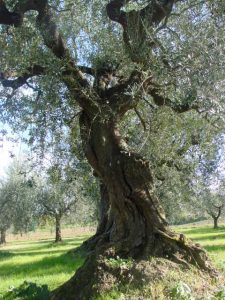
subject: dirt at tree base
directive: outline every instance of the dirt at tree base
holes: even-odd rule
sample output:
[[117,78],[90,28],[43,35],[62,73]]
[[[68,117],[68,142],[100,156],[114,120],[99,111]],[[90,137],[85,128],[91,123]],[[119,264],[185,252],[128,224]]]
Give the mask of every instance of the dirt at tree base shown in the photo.
[[[224,299],[222,298],[211,298],[224,290],[225,292],[225,281],[224,276],[220,275],[214,277],[192,266],[188,269],[184,266],[178,264],[163,258],[159,258],[153,257],[147,260],[143,260],[137,261],[130,258],[126,259],[118,257],[108,257],[100,255],[99,256],[91,255],[86,261],[83,267],[79,269],[75,275],[65,284],[54,291],[51,298],[53,300],[101,300],[106,299],[141,300],[192,299],[196,300],[209,299]],[[182,294],[186,295],[185,298],[181,298]]]

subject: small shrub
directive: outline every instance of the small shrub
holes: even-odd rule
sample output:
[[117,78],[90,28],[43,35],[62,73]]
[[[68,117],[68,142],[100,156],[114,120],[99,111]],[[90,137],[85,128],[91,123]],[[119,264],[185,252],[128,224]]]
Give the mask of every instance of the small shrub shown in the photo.
[[23,284],[16,288],[12,287],[10,287],[9,291],[5,297],[3,298],[6,300],[13,300],[17,299],[29,300],[50,300],[50,294],[47,285],[43,285],[39,286],[35,283],[25,281]]
[[213,300],[225,300],[225,289],[222,289],[218,291],[212,299]]
[[194,300],[194,299],[191,295],[191,289],[186,283],[180,282],[172,289],[171,295],[172,299],[181,300]]

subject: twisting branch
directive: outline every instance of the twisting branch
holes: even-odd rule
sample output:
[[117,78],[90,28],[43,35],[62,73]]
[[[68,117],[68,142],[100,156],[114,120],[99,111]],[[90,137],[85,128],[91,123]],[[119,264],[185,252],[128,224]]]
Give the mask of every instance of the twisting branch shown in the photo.
[[7,87],[15,89],[17,89],[25,84],[27,84],[27,80],[30,78],[44,74],[44,68],[38,65],[34,65],[27,70],[28,71],[21,76],[20,76],[15,79],[9,79],[6,77],[11,77],[10,74],[8,74],[0,73],[0,82],[2,83],[3,87]]
[[[65,63],[62,79],[67,87],[75,98],[81,107],[89,109],[91,111],[93,108],[93,104],[88,95],[84,93],[83,88],[90,87],[90,83],[82,71],[86,71],[91,72],[91,70],[87,68],[80,68],[76,66],[67,48],[64,43],[61,35],[58,31],[49,5],[47,0],[30,0],[18,1],[11,13],[6,6],[4,0],[0,0],[0,24],[16,26],[17,27],[22,25],[25,13],[31,10],[34,10],[38,12],[36,19],[36,25],[43,38],[44,43],[58,59],[63,59]],[[25,73],[24,75],[12,81],[5,78],[0,78],[5,87],[11,87],[16,88],[24,84],[30,75]]]
[[156,0],[148,1],[148,4],[143,8],[139,10],[124,11],[123,9],[131,1],[121,0],[113,0],[109,2],[106,8],[107,14],[110,19],[115,22],[119,23],[123,28],[123,36],[124,42],[126,46],[129,51],[131,59],[136,62],[141,62],[140,55],[136,54],[138,48],[148,45],[152,47],[155,42],[149,41],[147,33],[148,28],[156,26],[162,21],[166,18],[167,19],[172,11],[174,4],[179,1],[177,0],[158,1]]
[[216,218],[218,219],[220,216],[222,212],[222,210],[224,206],[223,204],[218,206],[214,205],[213,205],[217,210],[218,208],[218,212]]

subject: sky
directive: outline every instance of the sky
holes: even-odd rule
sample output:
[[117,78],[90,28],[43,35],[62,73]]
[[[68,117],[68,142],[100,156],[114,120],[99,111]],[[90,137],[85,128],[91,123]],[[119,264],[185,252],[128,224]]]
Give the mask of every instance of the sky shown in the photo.
[[[8,136],[3,136],[0,132],[0,178],[4,177],[6,174],[7,167],[12,163],[14,158],[15,158],[19,159],[22,154],[24,144],[19,140],[16,142],[11,141]],[[0,128],[1,130],[3,129],[3,125],[0,124]]]

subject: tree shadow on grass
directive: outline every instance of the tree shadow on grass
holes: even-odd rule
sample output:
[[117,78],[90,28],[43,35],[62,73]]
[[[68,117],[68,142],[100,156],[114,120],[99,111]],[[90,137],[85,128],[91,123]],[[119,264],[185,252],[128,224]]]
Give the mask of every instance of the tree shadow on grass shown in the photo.
[[224,239],[224,243],[225,241],[225,232],[218,234],[216,234],[217,232],[216,233],[215,231],[215,235],[204,235],[200,237],[195,237],[189,238],[194,241],[198,241],[211,240],[213,242],[214,240],[223,239]]
[[225,243],[224,241],[224,245],[219,244],[209,245],[205,245],[204,248],[206,250],[209,252],[215,253],[215,254],[219,251],[223,251],[225,254]]
[[8,259],[14,256],[15,254],[9,251],[0,251],[0,261],[2,261],[6,259]]
[[225,227],[223,226],[222,226],[217,229],[215,229],[211,227],[199,227],[195,226],[197,227],[185,228],[179,229],[178,227],[177,231],[179,232],[180,231],[184,233],[185,234],[200,234],[198,235],[205,234],[212,234],[220,232],[224,232],[225,235]]
[[59,256],[47,257],[35,262],[31,263],[24,263],[16,265],[15,263],[7,263],[0,267],[0,276],[9,277],[14,273],[19,277],[23,277],[25,279],[34,276],[44,276],[62,273],[67,274],[65,273],[70,273],[75,271],[83,264],[85,257],[80,254],[76,256],[69,253],[65,253]]
[[[18,255],[21,253],[19,252],[24,252],[40,251],[40,255],[41,253],[41,251],[46,249],[55,251],[53,250],[55,249],[62,248],[68,246],[76,248],[78,246],[88,237],[84,236],[86,237],[81,237],[64,240],[63,241],[59,243],[55,243],[54,241],[29,241],[31,242],[25,244],[23,243],[20,244],[20,243],[13,244],[13,246],[17,245],[21,247],[10,249],[11,244],[7,244],[6,247],[8,248],[7,251],[11,252]],[[0,253],[2,252],[0,248]],[[66,251],[66,249],[63,250]]]
[[[58,243],[53,242],[43,245],[27,247],[22,247],[18,249],[17,249],[11,251],[17,255],[20,255],[20,253],[27,253],[29,256],[29,253],[33,253],[38,251],[39,254],[41,254],[45,252],[54,252],[60,249],[63,249],[60,251],[66,251],[68,250],[64,248],[67,246],[73,247],[75,248],[81,244],[80,240],[76,242],[70,243],[66,243],[62,242]],[[49,251],[46,251],[47,250]]]

